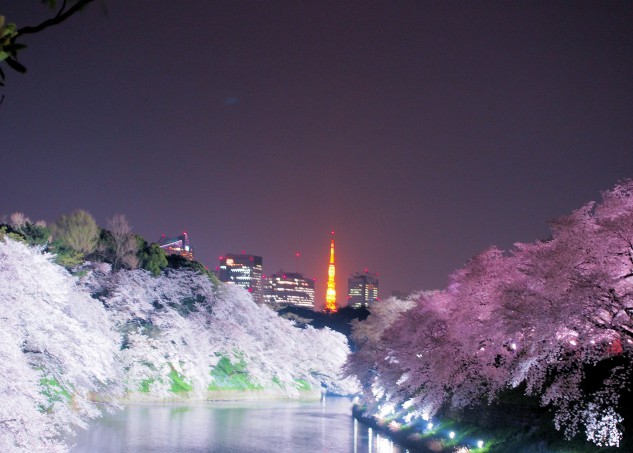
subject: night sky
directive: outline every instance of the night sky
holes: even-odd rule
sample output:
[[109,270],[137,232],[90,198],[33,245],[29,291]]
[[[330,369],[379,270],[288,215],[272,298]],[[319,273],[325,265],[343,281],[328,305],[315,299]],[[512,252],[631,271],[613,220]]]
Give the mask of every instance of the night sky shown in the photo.
[[[19,57],[29,72],[23,76],[8,70],[0,114],[0,215],[23,210],[30,218],[50,221],[77,208],[87,209],[102,227],[116,212],[126,214],[135,231],[150,241],[187,231],[200,261],[214,269],[221,254],[244,251],[264,257],[264,272],[297,271],[316,278],[318,303],[325,297],[330,230],[336,230],[339,300],[343,300],[349,273],[367,268],[380,274],[381,297],[389,296],[391,291],[444,288],[448,275],[474,255],[493,244],[507,249],[515,242],[528,242],[548,237],[547,221],[596,199],[619,180],[633,176],[633,1],[554,2],[296,1],[219,1],[99,0],[63,24],[21,40],[29,46]],[[34,25],[49,12],[38,0],[1,0],[0,13],[19,25]]]

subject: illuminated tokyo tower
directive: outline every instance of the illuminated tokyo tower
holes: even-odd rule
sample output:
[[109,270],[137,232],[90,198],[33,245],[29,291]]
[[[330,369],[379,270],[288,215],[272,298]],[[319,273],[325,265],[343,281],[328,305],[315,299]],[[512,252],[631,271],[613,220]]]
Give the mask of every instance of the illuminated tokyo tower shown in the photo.
[[337,312],[336,299],[335,276],[334,232],[332,231],[331,243],[330,248],[330,259],[328,269],[328,278],[326,296],[326,300],[325,311],[331,313]]

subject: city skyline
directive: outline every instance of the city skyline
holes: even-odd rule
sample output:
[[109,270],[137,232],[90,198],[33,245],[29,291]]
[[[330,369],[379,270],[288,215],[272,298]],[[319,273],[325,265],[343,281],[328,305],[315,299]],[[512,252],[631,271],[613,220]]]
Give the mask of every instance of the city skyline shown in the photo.
[[[0,192],[0,215],[21,211],[31,218],[51,221],[78,208],[88,210],[101,226],[117,213],[126,215],[135,232],[150,240],[186,231],[192,239],[197,260],[214,269],[220,254],[243,250],[266,258],[267,270],[292,269],[316,280],[316,300],[325,299],[329,233],[336,230],[338,286],[344,288],[345,277],[363,268],[379,270],[383,299],[393,292],[444,288],[451,273],[491,244],[508,251],[515,242],[530,242],[548,237],[548,221],[571,212],[633,174],[633,57],[633,3],[625,1],[560,3],[472,2],[278,2],[134,1],[95,2],[60,25],[25,38],[19,61],[28,68],[26,75],[7,70],[0,115],[3,161],[0,173],[5,189]],[[51,14],[39,1],[7,0],[0,11],[8,22],[31,26]]]
[[[276,278],[283,282],[286,278],[293,279],[303,279],[310,280],[310,285],[312,289],[312,306],[316,311],[323,310],[333,312],[338,308],[350,306],[349,288],[345,298],[336,289],[339,280],[346,280],[350,282],[353,277],[357,277],[362,272],[354,271],[346,277],[337,276],[335,269],[334,232],[332,230],[330,238],[328,273],[328,291],[332,285],[331,292],[327,291],[324,300],[315,299],[314,288],[317,277],[304,277],[300,269],[293,269],[285,272],[281,267],[279,271],[270,273],[265,271],[264,257],[250,254],[244,249],[239,253],[226,253],[219,257],[219,265],[214,268],[221,281],[236,283],[231,275],[230,269],[233,264],[233,258],[238,257],[235,264],[240,268],[249,261],[255,261],[259,263],[262,281],[264,286],[263,291],[263,300],[272,299],[272,293],[266,296],[267,279]],[[365,268],[364,272],[375,283],[370,292],[369,301],[378,300],[377,293],[379,273],[371,273]],[[237,284],[252,292],[252,284]],[[244,278],[250,282],[251,278],[250,273]],[[295,255],[298,259],[301,255],[298,251]],[[230,266],[226,265],[230,259]]]

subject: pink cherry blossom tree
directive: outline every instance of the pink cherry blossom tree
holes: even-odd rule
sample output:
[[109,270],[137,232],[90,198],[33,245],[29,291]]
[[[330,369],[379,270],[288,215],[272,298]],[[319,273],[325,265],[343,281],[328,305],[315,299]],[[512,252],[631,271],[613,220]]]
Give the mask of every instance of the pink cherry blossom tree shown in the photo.
[[[501,390],[525,384],[528,393],[540,396],[542,404],[555,408],[555,425],[569,438],[584,430],[587,439],[599,445],[617,446],[622,438],[620,407],[621,396],[630,381],[633,337],[633,181],[624,181],[603,195],[602,203],[591,203],[551,223],[551,239],[528,244],[517,244],[507,253],[493,247],[476,256],[453,274],[446,290],[420,294],[413,307],[405,311],[373,340],[359,343],[359,350],[348,361],[347,370],[359,377],[369,409],[379,415],[404,404],[414,416],[430,417],[444,404],[459,408],[494,400]],[[368,329],[355,326],[355,336]]]

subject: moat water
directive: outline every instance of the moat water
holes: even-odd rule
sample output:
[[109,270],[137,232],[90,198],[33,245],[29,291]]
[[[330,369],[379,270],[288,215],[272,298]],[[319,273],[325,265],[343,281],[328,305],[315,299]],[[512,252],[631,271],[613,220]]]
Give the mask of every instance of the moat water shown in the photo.
[[76,446],[70,451],[77,453],[195,453],[207,452],[254,453],[316,452],[348,453],[402,453],[406,451],[351,416],[351,400],[344,398],[327,398],[322,401],[307,402],[303,401],[211,402],[191,404],[130,404],[114,414],[107,414],[93,422],[88,430],[80,431],[75,439]]

